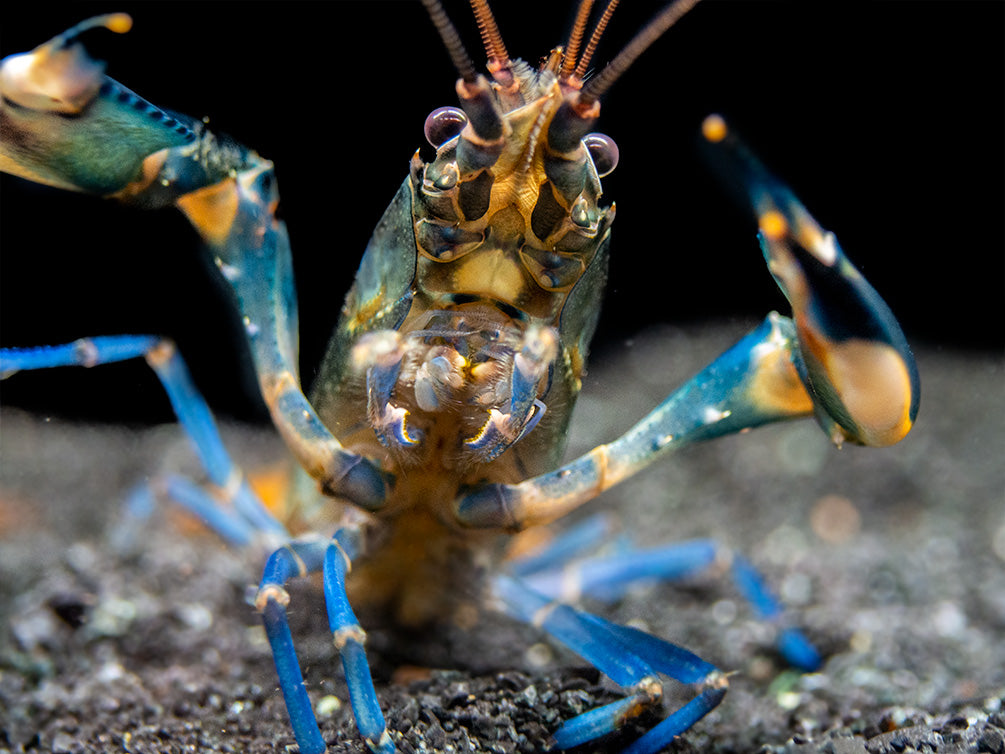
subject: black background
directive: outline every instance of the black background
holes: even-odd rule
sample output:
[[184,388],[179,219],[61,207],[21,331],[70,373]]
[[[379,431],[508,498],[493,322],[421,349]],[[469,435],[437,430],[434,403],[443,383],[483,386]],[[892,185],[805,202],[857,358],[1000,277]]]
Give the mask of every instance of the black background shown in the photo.
[[[657,43],[606,97],[599,127],[620,144],[622,164],[605,182],[605,197],[618,203],[609,292],[595,354],[614,357],[631,334],[656,323],[693,323],[715,318],[752,318],[786,305],[760,262],[753,221],[716,182],[697,154],[697,129],[708,112],[723,112],[777,175],[783,177],[887,299],[913,342],[1001,352],[1005,267],[1003,174],[1005,4],[998,2],[734,2],[707,0]],[[419,2],[239,3],[109,3],[16,4],[0,15],[0,55],[24,51],[90,14],[126,9],[136,22],[129,35],[92,34],[94,51],[109,62],[108,73],[156,104],[203,117],[275,161],[293,245],[300,298],[304,380],[309,383],[370,232],[403,178],[429,110],[454,102],[454,73]],[[234,318],[184,219],[176,212],[145,213],[3,176],[0,190],[0,345],[14,346],[64,342],[86,335],[147,331],[175,337],[212,405],[226,415],[262,417]],[[2,403],[69,417],[145,422],[171,419],[156,379],[140,364],[19,375],[0,384]],[[573,12],[561,4],[518,0],[494,9],[512,55],[536,60],[563,39]],[[660,5],[637,0],[623,3],[596,62],[606,62]],[[447,5],[473,52],[478,40],[464,3]]]

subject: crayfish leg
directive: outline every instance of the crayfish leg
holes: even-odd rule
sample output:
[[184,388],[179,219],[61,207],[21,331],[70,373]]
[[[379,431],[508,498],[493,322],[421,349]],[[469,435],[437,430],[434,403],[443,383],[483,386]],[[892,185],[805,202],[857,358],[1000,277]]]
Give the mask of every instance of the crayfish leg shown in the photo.
[[504,575],[493,580],[493,593],[508,613],[521,620],[539,626],[551,636],[587,660],[616,683],[628,689],[630,693],[626,698],[581,714],[564,723],[553,735],[558,748],[566,749],[582,745],[621,728],[625,723],[659,704],[663,696],[662,674],[684,683],[696,685],[698,692],[692,700],[669,716],[636,741],[629,750],[641,754],[652,754],[664,748],[673,737],[687,730],[719,704],[725,695],[728,684],[727,676],[714,666],[687,650],[639,630],[615,624],[602,618],[555,601],[531,589],[522,579]]
[[341,657],[357,726],[371,751],[380,754],[392,754],[395,749],[379,706],[364,648],[366,635],[349,604],[345,580],[352,563],[361,553],[361,530],[357,521],[339,529],[329,542],[316,538],[295,540],[274,552],[266,564],[255,603],[261,613],[296,740],[301,751],[310,754],[321,754],[327,747],[321,734],[306,690],[289,627],[286,608],[290,597],[284,586],[292,578],[319,572],[323,574],[325,597],[333,640]]
[[196,515],[223,537],[238,545],[245,545],[259,537],[285,540],[288,535],[284,527],[265,507],[227,451],[211,411],[192,380],[184,360],[171,341],[151,335],[120,335],[78,339],[71,343],[53,346],[0,349],[0,378],[20,371],[67,366],[91,367],[140,357],[144,358],[160,380],[178,419],[192,443],[197,457],[207,476],[207,485],[212,491],[181,476],[168,474],[135,490],[131,497],[130,510],[136,512],[148,508],[153,492],[161,492]]

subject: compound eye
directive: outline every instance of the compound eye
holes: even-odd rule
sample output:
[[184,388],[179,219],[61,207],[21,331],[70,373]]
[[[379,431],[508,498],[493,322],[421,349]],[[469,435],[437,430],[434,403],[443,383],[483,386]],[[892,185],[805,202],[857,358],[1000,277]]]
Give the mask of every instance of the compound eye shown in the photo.
[[604,177],[613,172],[619,161],[619,150],[614,140],[605,134],[597,133],[590,133],[585,136],[583,140],[589,152],[599,176]]
[[424,135],[431,146],[438,148],[443,144],[457,136],[467,122],[467,117],[463,111],[458,108],[449,106],[436,109],[427,116],[424,126]]

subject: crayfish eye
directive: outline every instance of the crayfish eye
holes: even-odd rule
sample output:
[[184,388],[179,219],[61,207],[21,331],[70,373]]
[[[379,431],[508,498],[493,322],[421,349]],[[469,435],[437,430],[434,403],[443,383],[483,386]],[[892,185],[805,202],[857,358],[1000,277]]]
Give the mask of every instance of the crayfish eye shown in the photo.
[[614,140],[605,134],[597,133],[589,133],[582,139],[590,154],[599,177],[605,177],[614,171],[619,161],[619,150]]
[[424,124],[424,135],[431,146],[438,148],[443,144],[457,136],[467,122],[467,117],[463,111],[458,108],[449,106],[439,108],[431,112],[427,117]]

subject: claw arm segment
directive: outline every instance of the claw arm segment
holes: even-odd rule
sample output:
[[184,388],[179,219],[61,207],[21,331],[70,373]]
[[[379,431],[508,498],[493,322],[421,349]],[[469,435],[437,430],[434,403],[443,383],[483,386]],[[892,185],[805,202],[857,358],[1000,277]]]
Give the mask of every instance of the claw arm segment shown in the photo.
[[236,177],[182,197],[178,204],[208,244],[220,270],[236,294],[262,393],[277,428],[302,466],[332,494],[341,495],[370,511],[384,503],[389,482],[385,475],[367,460],[346,450],[321,421],[301,389],[298,376],[297,309],[289,241],[284,223],[274,217],[278,198],[271,162],[258,160],[258,164],[237,173]]
[[666,453],[696,441],[705,440],[779,420],[807,416],[812,413],[812,403],[802,387],[789,355],[794,346],[791,321],[771,314],[761,325],[732,347],[615,441],[598,447],[557,470],[514,485],[493,484],[476,489],[455,502],[457,519],[468,527],[518,530],[556,520],[615,484],[636,473]]
[[758,217],[761,247],[769,269],[792,306],[798,344],[793,356],[802,381],[813,398],[818,421],[837,444],[845,440],[866,445],[880,446],[894,444],[908,434],[918,410],[920,383],[914,359],[901,329],[886,303],[846,257],[832,232],[823,229],[786,186],[773,177],[718,116],[708,116],[702,130],[725,174],[738,178],[747,190],[749,202]]
[[[331,493],[341,495],[370,510],[382,505],[390,481],[372,464],[344,448],[319,419],[301,390],[297,370],[297,315],[289,243],[285,227],[274,215],[278,199],[271,164],[230,139],[218,138],[192,119],[165,113],[102,74],[102,66],[88,57],[76,39],[84,29],[102,25],[122,31],[128,26],[124,16],[113,15],[85,22],[32,52],[5,59],[0,70],[0,169],[50,185],[118,198],[145,207],[177,203],[208,244],[224,277],[232,286],[238,298],[262,391],[275,423],[300,462]],[[40,106],[36,89],[67,103],[51,107]]]
[[176,202],[210,246],[224,277],[231,283],[242,307],[246,329],[262,390],[276,424],[300,462],[328,489],[370,509],[381,505],[389,482],[371,463],[345,450],[319,419],[300,388],[297,372],[297,317],[288,239],[284,225],[275,219],[276,194],[271,164],[228,139],[219,139],[189,119],[165,113],[102,74],[102,66],[88,57],[77,40],[81,32],[96,25],[126,31],[129,17],[114,15],[87,21],[30,53],[5,59],[0,70],[0,89],[3,95],[0,116],[0,169],[50,185],[120,198],[142,206],[160,206]]

